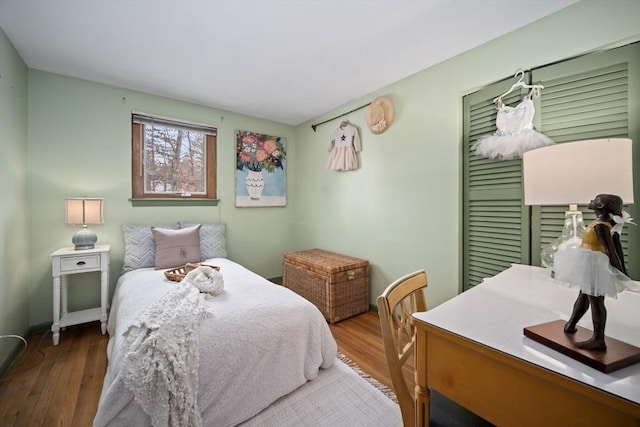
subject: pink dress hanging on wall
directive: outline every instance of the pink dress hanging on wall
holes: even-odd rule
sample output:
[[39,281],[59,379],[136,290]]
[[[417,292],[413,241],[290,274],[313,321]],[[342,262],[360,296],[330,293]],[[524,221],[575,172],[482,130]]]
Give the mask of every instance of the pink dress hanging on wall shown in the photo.
[[336,131],[331,138],[329,146],[329,150],[330,154],[328,164],[329,170],[344,171],[354,170],[358,168],[357,152],[361,151],[361,144],[357,128],[347,123],[343,123]]

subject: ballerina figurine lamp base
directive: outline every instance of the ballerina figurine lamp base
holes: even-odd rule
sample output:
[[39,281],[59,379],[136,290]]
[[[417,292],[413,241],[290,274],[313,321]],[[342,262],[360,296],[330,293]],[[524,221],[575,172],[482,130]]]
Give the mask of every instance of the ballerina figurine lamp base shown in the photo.
[[[607,313],[605,305],[605,296],[616,297],[618,293],[627,289],[640,291],[640,285],[628,278],[624,262],[624,256],[620,240],[622,225],[626,222],[632,223],[628,214],[622,212],[622,199],[616,195],[598,194],[590,203],[588,207],[596,212],[596,218],[584,231],[581,244],[577,246],[564,246],[559,248],[556,254],[554,264],[556,279],[564,284],[580,289],[568,321],[559,320],[524,329],[525,335],[581,362],[606,373],[640,362],[640,348],[605,336]],[[591,311],[593,331],[576,325],[589,308]]]

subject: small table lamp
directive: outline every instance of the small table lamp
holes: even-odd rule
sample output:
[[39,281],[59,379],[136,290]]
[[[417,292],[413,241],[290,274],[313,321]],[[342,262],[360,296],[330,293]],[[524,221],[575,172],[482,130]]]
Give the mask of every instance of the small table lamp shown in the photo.
[[610,138],[562,143],[537,149],[524,153],[523,158],[524,195],[525,205],[571,205],[565,216],[565,225],[561,236],[548,247],[542,248],[541,261],[547,268],[552,268],[554,254],[559,246],[575,244],[580,245],[584,225],[581,212],[577,210],[577,204],[588,204],[597,194],[614,194],[622,198],[625,204],[633,203],[632,142],[629,138]]
[[65,201],[66,212],[65,219],[65,224],[78,225],[82,225],[82,229],[75,234],[72,239],[76,250],[93,249],[97,240],[97,235],[92,231],[87,228],[87,224],[99,224],[103,223],[103,203],[104,199],[100,198],[67,198]]

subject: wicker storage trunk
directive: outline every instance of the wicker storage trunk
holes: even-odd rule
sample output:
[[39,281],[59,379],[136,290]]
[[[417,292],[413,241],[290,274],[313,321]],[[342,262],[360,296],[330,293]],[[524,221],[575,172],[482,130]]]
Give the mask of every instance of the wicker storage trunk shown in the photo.
[[333,323],[369,310],[369,261],[318,249],[297,252],[291,252],[283,254],[283,285],[297,293],[313,303],[321,311],[328,322]]

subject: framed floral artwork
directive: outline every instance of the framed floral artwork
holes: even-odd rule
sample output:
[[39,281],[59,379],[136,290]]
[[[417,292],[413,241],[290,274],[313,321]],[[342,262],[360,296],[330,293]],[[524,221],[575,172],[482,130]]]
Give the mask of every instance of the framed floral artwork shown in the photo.
[[284,137],[273,136],[245,130],[235,130],[236,146],[236,207],[251,207],[286,206],[286,141]]

